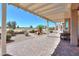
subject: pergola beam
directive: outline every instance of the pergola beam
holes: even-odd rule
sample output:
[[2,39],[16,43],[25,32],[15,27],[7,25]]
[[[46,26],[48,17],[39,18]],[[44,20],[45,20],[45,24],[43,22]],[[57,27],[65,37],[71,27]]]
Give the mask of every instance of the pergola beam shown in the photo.
[[41,13],[45,11],[47,11],[53,8],[53,9],[57,7],[55,6],[59,6],[59,4],[53,4],[55,5],[50,4],[46,4],[46,5],[41,8],[40,8],[36,10],[35,11],[39,13],[41,12]]
[[14,3],[9,4],[12,5],[16,7],[20,8],[26,11],[27,9],[28,12],[38,16],[45,19],[50,21],[54,22],[56,21],[52,21],[54,20],[47,18],[49,17],[45,17],[34,12],[28,9],[23,6],[23,7],[18,3],[14,4]]
[[38,7],[33,9],[35,12],[35,10],[39,10],[39,8],[42,8],[50,4],[46,3],[48,4],[45,4],[41,3],[39,7],[37,6]]
[[56,6],[49,8],[49,9],[38,12],[39,13],[43,14],[53,12],[60,11],[58,10],[62,9],[66,10],[64,5],[60,7],[60,4],[59,7],[56,8]]

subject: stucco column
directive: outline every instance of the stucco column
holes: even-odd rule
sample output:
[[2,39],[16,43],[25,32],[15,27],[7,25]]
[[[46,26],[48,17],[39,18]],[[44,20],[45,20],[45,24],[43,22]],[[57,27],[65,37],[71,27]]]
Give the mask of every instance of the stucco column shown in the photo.
[[1,34],[1,55],[5,55],[6,53],[6,3],[3,3],[2,6],[2,26],[1,31],[2,29]]
[[49,34],[49,30],[48,26],[49,28],[48,19],[47,21],[47,27],[46,25],[47,29],[47,37]]
[[60,34],[61,28],[61,24],[58,24],[58,31]]
[[68,20],[68,30],[70,34],[70,17]]
[[70,33],[71,37],[70,44],[72,45],[76,45],[77,47],[78,43],[78,14],[77,10],[71,10],[71,14],[70,25]]

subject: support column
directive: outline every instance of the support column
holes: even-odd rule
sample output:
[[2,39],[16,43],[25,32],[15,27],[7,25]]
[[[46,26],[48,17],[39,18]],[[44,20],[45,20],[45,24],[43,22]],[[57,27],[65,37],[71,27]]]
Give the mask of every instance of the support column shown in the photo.
[[57,27],[58,25],[58,31],[60,34],[61,29],[60,31],[60,26],[62,25],[58,24]]
[[70,44],[73,45],[77,46],[78,44],[78,14],[77,10],[71,10],[71,14],[70,25],[70,31],[71,37]]
[[2,55],[5,55],[6,53],[6,3],[3,3],[2,6],[2,26],[1,31],[2,29],[1,34],[1,51]]
[[47,37],[49,34],[49,29],[48,26],[49,28],[48,20],[47,21]]
[[70,17],[68,20],[68,30],[70,34]]

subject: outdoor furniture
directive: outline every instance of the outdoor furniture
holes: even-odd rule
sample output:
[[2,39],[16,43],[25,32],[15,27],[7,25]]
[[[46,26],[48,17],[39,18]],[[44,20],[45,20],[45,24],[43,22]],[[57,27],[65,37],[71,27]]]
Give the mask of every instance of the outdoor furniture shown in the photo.
[[69,40],[70,40],[70,33],[68,32],[62,32],[64,33],[60,33],[60,39]]

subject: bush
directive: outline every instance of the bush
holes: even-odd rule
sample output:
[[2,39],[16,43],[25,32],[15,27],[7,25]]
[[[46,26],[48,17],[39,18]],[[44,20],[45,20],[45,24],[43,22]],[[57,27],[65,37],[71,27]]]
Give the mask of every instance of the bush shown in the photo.
[[7,33],[6,37],[6,41],[10,41],[11,37],[11,34],[9,33]]
[[6,32],[9,33],[13,36],[15,36],[14,30],[11,29]]
[[50,33],[53,33],[53,31],[50,31]]
[[30,31],[28,32],[32,33],[35,33],[35,30],[33,29]]
[[[9,33],[7,33],[6,36],[6,41],[10,41],[12,35]],[[1,38],[1,33],[0,35],[0,40]]]

